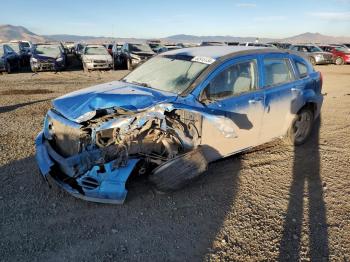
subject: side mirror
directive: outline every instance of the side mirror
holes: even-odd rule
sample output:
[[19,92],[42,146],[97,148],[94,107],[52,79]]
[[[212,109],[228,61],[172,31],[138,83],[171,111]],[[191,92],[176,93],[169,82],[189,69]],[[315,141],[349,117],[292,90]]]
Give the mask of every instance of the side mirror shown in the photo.
[[202,91],[200,94],[199,98],[199,102],[205,105],[207,105],[211,102],[213,101],[210,98],[210,92],[209,94],[210,86],[210,82]]

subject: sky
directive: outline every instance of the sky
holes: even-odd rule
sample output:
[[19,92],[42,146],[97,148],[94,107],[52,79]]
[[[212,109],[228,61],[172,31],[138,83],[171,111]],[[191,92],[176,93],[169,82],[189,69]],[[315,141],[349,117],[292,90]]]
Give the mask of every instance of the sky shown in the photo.
[[68,34],[98,36],[149,38],[156,37],[164,37],[177,34],[189,34],[201,36],[208,35],[224,35],[281,38],[295,35],[306,32],[317,32],[328,35],[337,36],[350,36],[350,0],[290,0],[286,1],[270,0],[177,0],[173,1],[139,0],[124,1],[62,0],[58,1],[50,0],[38,0],[30,2],[26,0],[1,0],[0,24],[21,25],[38,34]]

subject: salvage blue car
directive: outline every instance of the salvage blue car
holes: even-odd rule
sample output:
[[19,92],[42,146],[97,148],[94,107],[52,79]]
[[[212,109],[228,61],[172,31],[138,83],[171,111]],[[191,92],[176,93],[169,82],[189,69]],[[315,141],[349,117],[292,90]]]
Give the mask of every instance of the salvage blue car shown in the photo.
[[315,71],[307,58],[302,57],[290,50],[283,50],[254,47],[213,46],[183,49],[166,52],[152,58],[134,70],[121,80],[99,85],[71,93],[54,100],[52,109],[46,115],[43,131],[36,138],[36,158],[42,174],[46,180],[54,181],[73,196],[91,201],[107,203],[123,203],[127,195],[126,182],[132,176],[145,175],[159,191],[171,191],[181,188],[205,172],[209,163],[216,160],[251,148],[278,138],[284,137],[296,146],[304,143],[309,136],[315,120],[319,115],[323,99],[321,92],[322,84],[322,75]]

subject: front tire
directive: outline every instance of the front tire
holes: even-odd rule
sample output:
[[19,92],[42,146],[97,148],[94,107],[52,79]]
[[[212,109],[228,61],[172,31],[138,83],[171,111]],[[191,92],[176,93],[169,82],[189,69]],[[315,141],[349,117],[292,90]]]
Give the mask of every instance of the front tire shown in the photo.
[[196,149],[182,155],[180,155],[168,161],[154,169],[152,173],[149,177],[149,181],[155,186],[158,191],[163,192],[171,192],[182,188],[187,185],[194,180],[200,177],[207,169],[208,163],[203,153],[200,148]]
[[310,57],[309,59],[311,64],[314,66],[316,65],[316,61],[314,57]]
[[335,64],[338,65],[343,65],[344,64],[344,60],[340,57],[337,57],[335,61]]
[[314,115],[312,111],[308,108],[304,108],[296,115],[292,122],[292,124],[288,131],[287,135],[287,139],[290,144],[293,145],[298,146],[304,144],[310,136],[314,122]]

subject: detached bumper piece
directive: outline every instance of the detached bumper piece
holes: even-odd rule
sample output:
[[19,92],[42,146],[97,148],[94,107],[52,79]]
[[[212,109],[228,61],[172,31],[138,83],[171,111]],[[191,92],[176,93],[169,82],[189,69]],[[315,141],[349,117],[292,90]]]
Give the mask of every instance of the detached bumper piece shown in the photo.
[[[52,177],[54,180],[60,187],[73,196],[81,199],[94,202],[114,204],[122,204],[125,200],[127,193],[125,186],[126,182],[139,160],[137,159],[129,159],[126,166],[115,168],[115,161],[99,165],[95,165],[82,175],[75,177],[73,175],[73,170],[77,168],[77,166],[88,166],[86,155],[79,155],[68,158],[64,158],[56,153],[45,138],[41,132],[36,139],[36,158],[42,175],[47,180],[48,176]],[[98,157],[98,153],[93,153],[92,158]]]

